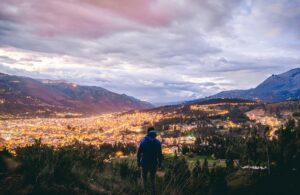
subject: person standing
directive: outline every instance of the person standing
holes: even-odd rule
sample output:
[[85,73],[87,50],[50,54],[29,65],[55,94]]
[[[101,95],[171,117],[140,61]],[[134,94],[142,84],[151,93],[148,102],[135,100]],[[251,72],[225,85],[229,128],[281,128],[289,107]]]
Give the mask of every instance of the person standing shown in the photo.
[[148,174],[150,174],[151,187],[153,195],[154,194],[156,194],[156,179],[155,179],[157,168],[161,168],[162,162],[162,150],[161,143],[157,138],[156,140],[157,133],[154,127],[149,127],[147,131],[147,135],[142,140],[138,149],[137,157],[137,161],[138,167],[140,167],[142,171],[142,174],[144,189],[146,189],[146,186]]

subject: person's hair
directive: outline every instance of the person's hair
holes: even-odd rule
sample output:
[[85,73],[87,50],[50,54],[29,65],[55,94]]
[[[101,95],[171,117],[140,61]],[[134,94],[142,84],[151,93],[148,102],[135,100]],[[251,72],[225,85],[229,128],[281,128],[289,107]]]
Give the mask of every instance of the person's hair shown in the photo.
[[150,131],[155,131],[155,128],[153,127],[149,127],[147,131],[148,134]]

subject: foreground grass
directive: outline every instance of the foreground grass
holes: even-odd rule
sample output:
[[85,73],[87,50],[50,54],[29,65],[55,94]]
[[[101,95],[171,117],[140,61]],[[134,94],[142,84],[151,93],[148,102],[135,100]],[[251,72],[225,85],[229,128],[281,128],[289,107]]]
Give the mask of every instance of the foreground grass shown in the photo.
[[[201,165],[205,160],[205,158],[208,162],[208,164],[209,168],[213,168],[214,166],[226,168],[226,164],[225,159],[217,159],[210,156],[192,155],[181,155],[177,157],[183,157],[187,160],[190,170],[194,167],[197,161],[200,161]],[[116,158],[111,161],[112,164],[120,163],[124,161],[128,162],[130,164],[135,165],[136,163],[136,157],[134,156],[126,156],[128,157]],[[169,159],[174,158],[175,155],[173,154],[164,154],[164,160],[168,160]]]

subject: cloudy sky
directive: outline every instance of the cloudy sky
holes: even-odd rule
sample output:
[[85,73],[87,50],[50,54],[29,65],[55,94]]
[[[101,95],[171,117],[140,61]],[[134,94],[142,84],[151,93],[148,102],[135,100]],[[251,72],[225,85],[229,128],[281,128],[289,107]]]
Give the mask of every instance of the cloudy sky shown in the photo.
[[274,73],[280,73],[300,66],[300,0],[155,0],[53,0],[49,1],[29,0],[0,0],[0,72],[37,78],[60,79],[85,85],[94,85],[103,87],[115,92],[124,93],[151,102],[168,102],[194,99],[214,94],[222,90],[237,89],[243,89],[254,87],[267,77]]

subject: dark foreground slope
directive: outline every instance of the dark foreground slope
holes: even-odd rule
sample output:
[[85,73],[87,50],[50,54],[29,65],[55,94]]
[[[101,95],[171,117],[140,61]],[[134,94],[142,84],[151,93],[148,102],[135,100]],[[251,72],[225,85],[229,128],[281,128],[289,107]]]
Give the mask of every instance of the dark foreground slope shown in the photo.
[[[295,121],[291,121],[279,131],[278,139],[269,140],[264,136],[257,135],[254,130],[248,137],[239,137],[214,135],[197,137],[197,142],[193,145],[184,145],[178,156],[165,156],[162,169],[157,173],[157,194],[168,195],[203,194],[215,195],[224,194],[241,194],[245,195],[270,194],[299,194],[300,190],[299,182],[300,178],[299,169],[300,164],[299,143],[300,127],[295,125]],[[135,144],[124,145],[120,144],[114,145],[105,144],[98,147],[77,143],[57,149],[44,145],[39,140],[34,145],[23,148],[17,148],[15,157],[6,151],[0,151],[0,194],[150,194],[149,186],[145,192],[142,188],[139,169],[133,156],[129,156],[136,151]],[[129,157],[111,159],[116,156],[116,151],[121,151]],[[220,161],[226,162],[222,165],[217,163]]]

